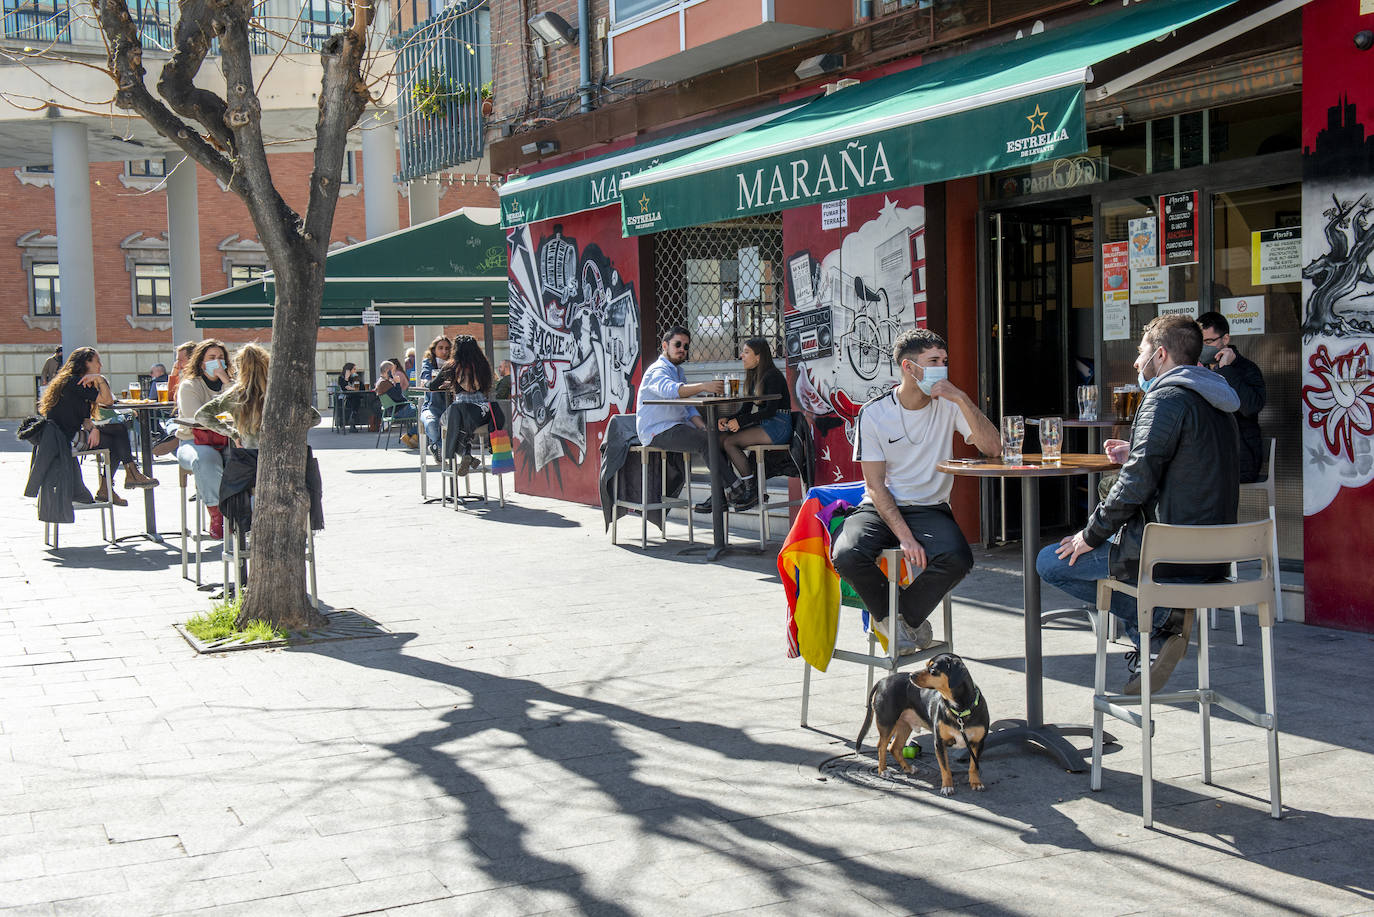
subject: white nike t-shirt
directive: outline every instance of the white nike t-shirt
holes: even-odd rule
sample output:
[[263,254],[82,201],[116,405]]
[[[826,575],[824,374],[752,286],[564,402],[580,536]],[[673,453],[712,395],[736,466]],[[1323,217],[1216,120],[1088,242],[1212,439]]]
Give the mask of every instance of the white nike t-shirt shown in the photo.
[[[855,461],[886,461],[886,485],[899,505],[934,505],[948,501],[953,486],[953,476],[936,470],[936,463],[952,458],[953,435],[956,430],[963,435],[966,443],[972,443],[973,431],[959,407],[951,401],[937,398],[920,410],[907,410],[900,405],[895,389],[865,404],[858,414],[853,457]],[[871,503],[872,499],[866,488],[863,502]]]

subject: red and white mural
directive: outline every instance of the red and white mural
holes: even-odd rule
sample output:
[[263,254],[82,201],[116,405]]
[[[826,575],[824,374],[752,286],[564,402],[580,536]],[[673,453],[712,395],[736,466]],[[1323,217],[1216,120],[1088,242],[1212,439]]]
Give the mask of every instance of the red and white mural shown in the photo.
[[1303,387],[1305,618],[1310,623],[1374,631],[1374,604],[1369,601],[1365,566],[1374,535],[1374,361],[1370,357],[1374,334],[1374,116],[1374,81],[1352,77],[1374,71],[1374,51],[1361,52],[1351,39],[1358,31],[1374,28],[1374,15],[1361,13],[1361,0],[1316,0],[1304,8],[1303,187],[1304,260]]
[[784,342],[790,377],[794,380],[795,404],[810,416],[816,433],[817,484],[858,479],[862,474],[851,458],[854,421],[862,404],[898,383],[898,372],[892,361],[892,344],[900,332],[926,322],[925,207],[922,187],[784,211],[783,218],[786,294]]

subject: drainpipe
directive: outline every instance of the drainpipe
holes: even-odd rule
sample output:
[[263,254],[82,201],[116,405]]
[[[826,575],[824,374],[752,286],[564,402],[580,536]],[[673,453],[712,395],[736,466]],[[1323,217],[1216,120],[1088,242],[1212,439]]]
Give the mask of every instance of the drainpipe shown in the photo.
[[585,113],[592,111],[591,92],[591,43],[595,34],[590,15],[590,0],[578,0],[578,10],[580,35],[579,46],[580,80],[579,88],[580,104],[580,112]]

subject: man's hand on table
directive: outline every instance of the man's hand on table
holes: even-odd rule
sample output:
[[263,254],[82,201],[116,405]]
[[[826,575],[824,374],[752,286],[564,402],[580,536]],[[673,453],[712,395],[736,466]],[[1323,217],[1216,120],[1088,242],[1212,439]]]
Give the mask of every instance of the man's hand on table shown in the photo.
[[1103,444],[1105,453],[1110,460],[1116,464],[1124,464],[1129,455],[1130,445],[1128,441],[1116,439],[1108,439]]
[[1057,557],[1062,560],[1067,559],[1069,566],[1073,566],[1078,558],[1092,550],[1086,543],[1082,531],[1062,539],[1055,552]]

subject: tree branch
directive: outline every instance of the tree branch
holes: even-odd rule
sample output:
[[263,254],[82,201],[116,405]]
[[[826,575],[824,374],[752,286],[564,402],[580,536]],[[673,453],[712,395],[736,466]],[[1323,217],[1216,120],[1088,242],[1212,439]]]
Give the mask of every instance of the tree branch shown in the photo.
[[180,13],[174,41],[174,53],[162,70],[156,88],[174,111],[201,124],[218,143],[233,152],[237,143],[225,122],[226,103],[216,93],[196,87],[193,82],[208,52],[212,34],[216,26],[214,10],[208,0],[180,0]]

